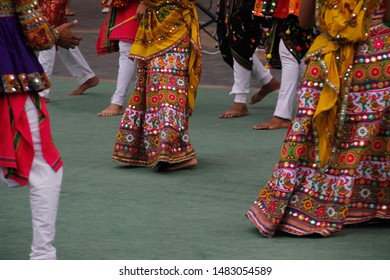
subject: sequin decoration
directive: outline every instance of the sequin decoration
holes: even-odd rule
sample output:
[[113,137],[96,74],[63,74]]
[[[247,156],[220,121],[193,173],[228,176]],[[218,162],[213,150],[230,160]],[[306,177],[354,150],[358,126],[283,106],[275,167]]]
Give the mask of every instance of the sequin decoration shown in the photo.
[[316,138],[313,126],[313,118],[323,85],[326,69],[321,66],[321,59],[312,55],[299,92],[297,114],[285,138],[280,158],[269,181],[249,210],[247,215],[264,235],[272,236],[277,229],[300,235],[315,233],[327,236],[341,229],[344,224],[362,222],[377,218],[390,219],[390,156],[389,95],[390,91],[388,74],[389,64],[389,45],[390,29],[377,22],[371,28],[370,38],[358,48],[350,73],[352,77],[350,87],[341,107],[345,115],[339,115],[344,124],[338,132],[339,141],[334,151],[333,159],[325,172],[319,172],[316,159]]
[[121,121],[114,149],[113,160],[132,165],[153,167],[159,162],[178,163],[193,158],[195,153],[192,147],[188,133],[188,121],[189,113],[187,101],[188,73],[187,64],[188,64],[190,40],[187,35],[179,44],[166,53],[146,61],[139,60],[139,65],[136,88],[132,94]]

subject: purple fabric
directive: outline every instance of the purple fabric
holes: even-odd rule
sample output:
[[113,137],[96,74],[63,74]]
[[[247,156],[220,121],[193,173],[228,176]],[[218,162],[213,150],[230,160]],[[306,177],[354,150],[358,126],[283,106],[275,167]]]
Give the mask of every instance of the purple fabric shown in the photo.
[[21,74],[40,73],[44,72],[33,50],[24,43],[24,36],[21,27],[16,17],[11,16],[9,17],[0,17],[0,75]]

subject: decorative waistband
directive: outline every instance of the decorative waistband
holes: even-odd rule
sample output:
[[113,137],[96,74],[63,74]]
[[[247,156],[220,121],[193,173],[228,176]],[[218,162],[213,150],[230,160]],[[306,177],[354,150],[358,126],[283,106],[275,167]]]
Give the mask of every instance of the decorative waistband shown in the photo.
[[7,1],[5,2],[1,2],[0,5],[0,17],[6,17],[13,16],[15,15],[14,6],[13,6],[11,1]]
[[6,12],[0,11],[0,17],[12,17],[16,14],[15,13],[11,12]]

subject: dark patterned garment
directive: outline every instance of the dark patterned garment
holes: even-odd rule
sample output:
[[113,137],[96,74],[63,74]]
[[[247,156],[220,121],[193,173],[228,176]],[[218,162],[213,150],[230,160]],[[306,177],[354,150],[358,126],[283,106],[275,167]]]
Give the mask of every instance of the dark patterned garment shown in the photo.
[[279,55],[279,46],[280,40],[284,40],[283,41],[287,48],[294,57],[300,63],[303,58],[310,47],[313,40],[315,36],[312,29],[307,30],[303,29],[299,26],[298,17],[294,15],[289,15],[288,17],[283,19],[274,17],[272,23],[270,30],[266,33],[265,46],[266,50],[265,52],[267,60],[269,66],[276,69],[281,69],[281,63]]
[[261,40],[262,34],[261,23],[263,19],[252,15],[255,0],[241,1],[243,0],[220,0],[217,21],[217,32],[219,48],[223,58],[226,63],[233,67],[233,56],[238,63],[248,70],[252,70],[252,57]]
[[313,28],[307,30],[303,29],[299,26],[298,17],[300,2],[299,0],[268,0],[264,1],[256,0],[254,11],[254,15],[260,17],[268,16],[272,18],[272,24],[270,29],[266,32],[266,36],[264,44],[266,49],[265,52],[268,64],[267,66],[278,69],[282,68],[279,53],[279,46],[281,39],[289,51],[299,63],[309,49],[314,38],[314,32]]

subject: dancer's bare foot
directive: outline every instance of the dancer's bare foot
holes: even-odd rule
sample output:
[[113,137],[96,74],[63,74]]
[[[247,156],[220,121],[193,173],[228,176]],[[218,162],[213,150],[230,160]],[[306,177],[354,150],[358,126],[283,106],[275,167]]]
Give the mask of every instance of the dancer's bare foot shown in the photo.
[[269,83],[265,85],[256,93],[252,96],[250,101],[249,104],[252,105],[259,102],[270,93],[275,91],[279,89],[280,87],[280,82],[278,79],[274,78],[272,78],[272,79]]
[[104,117],[110,116],[121,115],[124,113],[123,107],[119,105],[111,103],[108,107],[96,115]]
[[192,158],[192,159],[178,163],[172,164],[165,164],[161,165],[156,169],[159,171],[172,171],[176,170],[189,168],[193,167],[197,165],[197,160],[196,158]]
[[255,130],[272,130],[276,129],[287,128],[290,126],[291,122],[289,119],[279,118],[281,117],[274,116],[272,119],[266,122],[262,123],[258,125],[254,125],[252,128]]
[[234,102],[233,106],[228,109],[224,114],[219,115],[219,118],[232,118],[245,116],[250,114],[245,103],[240,103]]
[[93,77],[89,79],[81,85],[75,90],[69,93],[69,95],[79,95],[83,94],[86,90],[92,87],[94,87],[99,84],[99,78],[96,76]]

